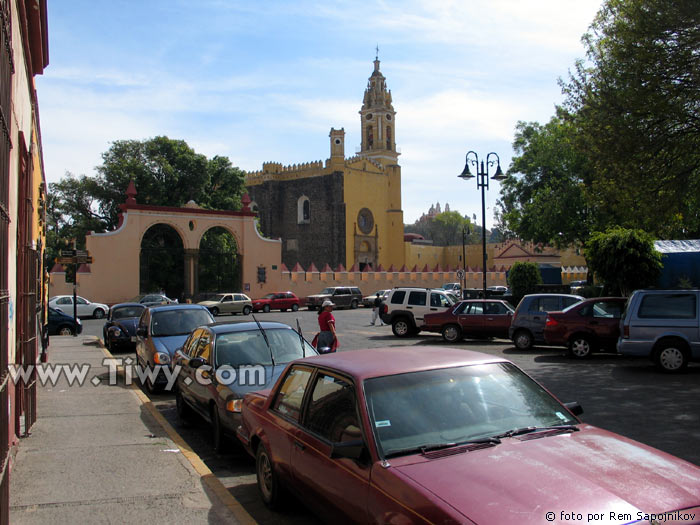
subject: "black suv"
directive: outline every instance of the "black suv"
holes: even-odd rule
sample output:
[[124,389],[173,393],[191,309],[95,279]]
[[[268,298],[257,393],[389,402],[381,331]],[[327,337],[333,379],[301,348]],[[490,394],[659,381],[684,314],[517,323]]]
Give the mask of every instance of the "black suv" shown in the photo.
[[355,287],[341,286],[336,287],[328,287],[324,289],[318,294],[308,296],[305,303],[309,310],[315,310],[321,307],[324,300],[331,300],[338,308],[350,308],[355,309],[362,303],[363,295],[359,288]]

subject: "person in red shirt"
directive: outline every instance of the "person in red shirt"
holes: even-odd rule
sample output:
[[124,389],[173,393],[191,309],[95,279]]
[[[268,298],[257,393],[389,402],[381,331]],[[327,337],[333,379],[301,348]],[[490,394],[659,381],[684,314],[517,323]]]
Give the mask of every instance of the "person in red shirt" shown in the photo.
[[317,345],[317,349],[328,348],[333,348],[337,346],[337,340],[335,326],[335,319],[332,313],[332,310],[335,305],[330,300],[326,300],[322,303],[322,307],[319,311],[318,320],[320,332],[318,338]]

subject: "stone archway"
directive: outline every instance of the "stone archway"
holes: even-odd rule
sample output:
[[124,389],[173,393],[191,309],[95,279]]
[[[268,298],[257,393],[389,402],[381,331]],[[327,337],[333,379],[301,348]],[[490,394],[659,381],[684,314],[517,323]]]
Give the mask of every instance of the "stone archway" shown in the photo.
[[199,243],[197,281],[196,289],[203,294],[214,292],[232,292],[241,290],[241,255],[238,243],[234,235],[224,227],[214,226],[206,231],[202,236]]
[[184,245],[180,235],[176,229],[166,223],[156,223],[146,230],[141,240],[139,255],[139,293],[149,293],[163,290],[168,297],[180,299],[184,297],[185,285]]

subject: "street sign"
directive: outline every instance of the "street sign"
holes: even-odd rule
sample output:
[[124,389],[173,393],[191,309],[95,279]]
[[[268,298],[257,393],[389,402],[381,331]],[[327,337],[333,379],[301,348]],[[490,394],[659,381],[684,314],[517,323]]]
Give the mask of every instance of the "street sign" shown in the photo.
[[80,255],[75,258],[76,260],[76,264],[92,264],[94,259],[90,256],[80,256]]
[[460,280],[461,279],[464,277],[465,273],[463,269],[459,269],[458,271],[457,269],[457,276]]
[[60,257],[55,258],[55,262],[59,264],[75,264],[75,262],[74,257],[69,257],[62,256]]
[[76,255],[76,250],[61,250],[60,255],[63,257],[72,257]]

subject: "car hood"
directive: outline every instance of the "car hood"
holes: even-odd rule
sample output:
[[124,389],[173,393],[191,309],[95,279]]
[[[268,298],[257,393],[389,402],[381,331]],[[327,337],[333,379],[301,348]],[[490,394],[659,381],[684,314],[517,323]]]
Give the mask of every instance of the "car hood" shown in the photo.
[[[227,390],[233,394],[233,397],[240,398],[244,397],[248,393],[269,389],[275,382],[286,368],[288,363],[284,363],[271,366],[264,366],[264,384],[259,383],[251,384],[241,384],[241,378],[240,371],[236,382],[226,386]],[[245,382],[253,382],[258,377],[255,373],[251,373],[250,376],[251,380]]]
[[155,351],[159,352],[168,353],[172,358],[177,349],[182,347],[186,340],[189,334],[184,335],[166,336],[161,336],[153,337],[152,340]]
[[307,298],[315,298],[313,299],[327,298],[331,297],[331,294],[315,294],[307,296]]
[[203,301],[196,303],[199,305],[201,305],[207,307],[214,306],[219,304],[219,301],[218,301],[206,300],[208,301]]
[[139,318],[125,318],[127,319],[122,319],[113,322],[113,326],[117,327],[123,332],[130,336],[135,335],[136,333],[136,328],[138,324]]
[[[672,456],[623,437],[588,425],[579,425],[582,430],[573,433],[553,435],[532,439],[534,435],[504,439],[501,444],[484,449],[444,456],[438,459],[429,459],[421,455],[391,459],[390,463],[398,472],[445,502],[476,523],[504,523],[539,524],[548,522],[569,523],[559,512],[580,513],[585,517],[591,513],[604,513],[604,518],[595,523],[625,523],[642,519],[637,513],[658,513],[693,507],[700,503],[700,468]],[[631,514],[632,519],[609,519],[612,511]],[[555,519],[550,521],[546,513],[555,512]],[[700,507],[694,518],[700,519]],[[440,456],[453,448],[435,454]]]

